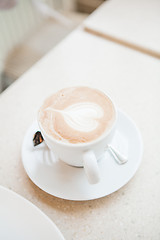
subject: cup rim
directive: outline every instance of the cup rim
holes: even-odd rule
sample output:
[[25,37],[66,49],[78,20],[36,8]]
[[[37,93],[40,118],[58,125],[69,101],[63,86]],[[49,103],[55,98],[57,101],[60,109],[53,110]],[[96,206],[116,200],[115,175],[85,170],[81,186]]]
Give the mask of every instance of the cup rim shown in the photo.
[[73,143],[60,141],[54,138],[48,134],[46,132],[43,128],[42,125],[39,120],[39,110],[38,112],[38,116],[37,118],[39,127],[42,132],[42,134],[44,138],[44,140],[46,135],[48,139],[56,144],[67,147],[78,148],[89,147],[96,144],[100,142],[107,137],[114,128],[116,124],[117,120],[117,109],[114,102],[108,94],[107,95],[104,91],[97,89],[100,91],[109,98],[113,105],[115,113],[115,117],[112,124],[111,125],[103,134],[96,139],[92,141],[84,143]]

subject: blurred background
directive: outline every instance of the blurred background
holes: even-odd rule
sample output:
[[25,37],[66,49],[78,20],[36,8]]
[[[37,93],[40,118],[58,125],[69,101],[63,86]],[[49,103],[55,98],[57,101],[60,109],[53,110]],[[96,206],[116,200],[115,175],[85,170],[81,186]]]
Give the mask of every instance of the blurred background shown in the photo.
[[4,90],[25,72],[51,49],[56,45],[76,27],[105,0],[0,0],[0,93]]

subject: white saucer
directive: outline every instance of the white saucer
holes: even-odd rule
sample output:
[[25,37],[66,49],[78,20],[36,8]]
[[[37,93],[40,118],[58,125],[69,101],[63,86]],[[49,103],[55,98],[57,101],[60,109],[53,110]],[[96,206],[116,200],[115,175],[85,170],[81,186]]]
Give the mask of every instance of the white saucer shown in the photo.
[[101,176],[101,180],[98,184],[92,185],[88,183],[85,173],[83,168],[78,168],[70,166],[60,161],[56,161],[53,155],[43,143],[34,148],[33,144],[33,135],[39,128],[36,122],[34,122],[27,132],[25,136],[22,148],[22,159],[25,170],[32,181],[40,188],[46,192],[57,197],[69,200],[77,200],[81,201],[94,199],[106,196],[114,192],[123,186],[133,177],[139,166],[142,158],[143,146],[140,132],[133,121],[125,114],[119,110],[118,113],[118,120],[116,133],[111,144],[121,153],[127,156],[128,160],[127,164],[121,165],[117,164],[110,154],[106,152],[103,158],[99,160],[99,165]]

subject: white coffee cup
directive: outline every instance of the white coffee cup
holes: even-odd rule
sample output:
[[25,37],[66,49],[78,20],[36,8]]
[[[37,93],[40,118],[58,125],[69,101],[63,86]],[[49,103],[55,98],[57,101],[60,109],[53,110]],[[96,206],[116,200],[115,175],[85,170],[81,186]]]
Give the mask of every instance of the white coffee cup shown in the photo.
[[39,126],[45,141],[50,150],[52,151],[57,158],[70,165],[76,167],[84,167],[85,172],[87,176],[89,183],[94,184],[98,183],[100,180],[100,173],[98,165],[98,161],[104,154],[108,145],[111,141],[114,135],[115,129],[116,128],[117,114],[116,108],[113,102],[112,100],[112,102],[115,112],[115,116],[111,126],[98,138],[97,139],[90,142],[84,143],[80,143],[76,144],[65,142],[59,141],[48,135],[44,129],[43,128],[38,118],[38,122]]

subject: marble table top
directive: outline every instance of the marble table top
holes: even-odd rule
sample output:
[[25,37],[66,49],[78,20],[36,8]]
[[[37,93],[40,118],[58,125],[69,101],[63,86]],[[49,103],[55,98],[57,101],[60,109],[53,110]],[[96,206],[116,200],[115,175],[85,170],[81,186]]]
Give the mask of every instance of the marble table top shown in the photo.
[[[160,198],[160,166],[159,162],[160,150],[159,146],[160,122],[159,101],[160,103],[160,63],[158,59],[152,57],[87,33],[81,27],[72,33],[5,91],[0,96],[0,184],[20,194],[37,206],[53,220],[64,236],[66,240],[73,240],[83,239],[88,240],[123,239],[131,239],[160,240],[160,210],[159,206]],[[144,151],[142,163],[136,174],[130,182],[118,191],[110,195],[100,199],[82,202],[67,201],[50,195],[44,192],[31,182],[26,173],[23,167],[21,159],[21,147],[25,132],[36,118],[37,112],[42,102],[47,96],[63,87],[75,86],[84,85],[98,88],[108,93],[122,110],[128,114],[135,121],[141,132],[144,144]]]

